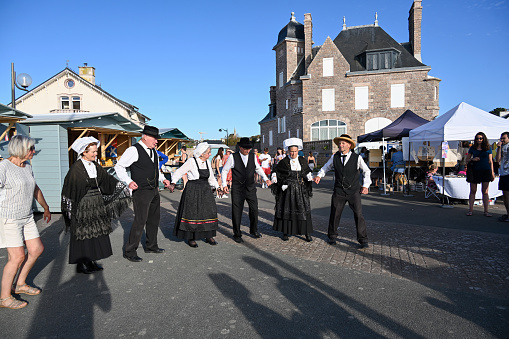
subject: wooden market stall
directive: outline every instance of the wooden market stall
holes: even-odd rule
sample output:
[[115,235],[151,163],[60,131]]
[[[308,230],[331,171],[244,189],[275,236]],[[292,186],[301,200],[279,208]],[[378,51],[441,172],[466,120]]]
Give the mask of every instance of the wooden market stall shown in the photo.
[[37,115],[22,122],[23,125],[28,127],[30,136],[36,140],[37,153],[32,162],[33,171],[39,186],[44,194],[52,212],[60,212],[60,196],[64,178],[68,170],[77,157],[70,147],[76,139],[86,136],[93,136],[101,141],[99,158],[101,164],[111,170],[116,161],[133,142],[135,137],[141,136],[141,128],[130,120],[117,113],[56,113],[52,114]]
[[9,155],[7,150],[7,146],[11,137],[19,133],[20,134],[27,135],[28,133],[27,129],[20,125],[19,122],[28,118],[31,118],[32,116],[28,114],[5,105],[0,104],[0,158],[7,158]]
[[165,154],[169,157],[169,161],[172,166],[180,157],[180,152],[182,145],[186,142],[191,141],[188,137],[177,128],[164,128],[159,130],[161,138],[158,141],[158,145],[157,147],[159,151]]

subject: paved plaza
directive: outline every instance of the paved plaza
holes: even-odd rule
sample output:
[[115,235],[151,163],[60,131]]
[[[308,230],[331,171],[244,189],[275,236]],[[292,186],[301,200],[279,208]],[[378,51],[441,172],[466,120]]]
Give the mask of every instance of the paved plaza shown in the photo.
[[[54,214],[51,224],[38,223],[46,249],[29,276],[29,281],[44,290],[40,296],[23,296],[30,303],[25,309],[14,311],[0,308],[0,325],[3,338],[383,338],[508,338],[509,331],[509,224],[498,222],[497,217],[504,213],[500,202],[490,208],[495,217],[486,218],[477,206],[473,217],[465,217],[466,206],[460,204],[451,209],[442,209],[438,201],[426,200],[421,192],[406,198],[401,192],[383,196],[373,190],[363,201],[370,245],[367,250],[358,250],[355,238],[355,227],[351,211],[346,207],[339,232],[340,240],[336,246],[328,245],[326,236],[332,181],[327,177],[318,185],[314,185],[313,209],[314,241],[309,243],[299,236],[292,236],[287,243],[280,240],[281,234],[272,230],[274,198],[268,190],[258,189],[261,240],[249,237],[247,210],[243,217],[244,244],[236,244],[231,237],[230,199],[217,200],[220,226],[215,247],[200,241],[198,249],[192,249],[172,236],[174,218],[181,193],[161,193],[161,226],[159,245],[167,250],[165,254],[147,254],[139,250],[143,263],[132,263],[122,258],[122,245],[131,225],[133,214],[129,211],[113,224],[112,240],[114,256],[101,261],[106,270],[90,275],[76,275],[73,266],[67,264],[68,236],[61,233],[63,223],[60,214]],[[0,251],[0,265],[6,264],[6,250]]]

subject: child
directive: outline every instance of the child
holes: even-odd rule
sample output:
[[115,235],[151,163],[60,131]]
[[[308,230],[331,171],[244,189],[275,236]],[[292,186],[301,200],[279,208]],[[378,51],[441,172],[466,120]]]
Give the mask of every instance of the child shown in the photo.
[[430,166],[429,164],[428,170],[426,174],[427,182],[427,186],[432,189],[435,190],[439,189],[438,188],[433,178],[433,175],[437,173],[438,168],[435,164],[431,164]]

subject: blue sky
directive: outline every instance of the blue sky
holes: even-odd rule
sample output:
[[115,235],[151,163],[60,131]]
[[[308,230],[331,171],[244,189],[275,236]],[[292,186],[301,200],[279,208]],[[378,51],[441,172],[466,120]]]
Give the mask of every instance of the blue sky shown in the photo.
[[[299,22],[304,23],[304,13],[311,13],[313,20],[313,41],[320,46],[329,35],[333,40],[341,30],[343,15],[348,26],[372,24],[377,11],[380,26],[398,42],[408,42],[408,14],[412,0],[381,1],[377,0],[353,1],[167,1],[29,1],[0,1],[0,41],[2,46],[0,57],[0,103],[10,103],[10,68],[13,61],[17,73],[29,73],[33,79],[32,88],[64,69],[68,59],[70,68],[76,71],[85,62],[96,68],[96,83],[115,96],[136,106],[159,128],[177,127],[191,138],[199,139],[201,131],[204,137],[213,139],[223,137],[218,128],[236,129],[242,137],[259,134],[258,122],[268,113],[269,87],[276,83],[274,46],[279,32],[289,21],[292,10]],[[509,107],[509,20],[509,0],[484,1],[423,0],[422,45],[422,62],[432,67],[430,75],[440,78],[440,114],[445,112],[463,101],[487,111],[497,107]],[[17,89],[17,97],[23,94]]]

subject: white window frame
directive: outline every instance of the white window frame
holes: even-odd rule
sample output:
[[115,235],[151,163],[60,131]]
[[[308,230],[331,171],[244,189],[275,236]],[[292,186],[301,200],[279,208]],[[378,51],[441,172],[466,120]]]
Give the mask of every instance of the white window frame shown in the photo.
[[291,132],[292,131],[288,130],[288,138],[291,138]]
[[285,106],[286,104],[286,108],[288,111],[289,107],[289,99],[286,99]]
[[265,137],[266,136],[262,135],[262,142],[264,145],[265,141]]
[[335,111],[335,90],[334,88],[331,88],[327,89],[322,89],[322,111]]
[[369,93],[368,86],[359,86],[355,87],[355,109],[358,110],[364,110],[369,108],[368,100],[369,96]]
[[405,84],[392,84],[391,87],[391,108],[401,108],[405,107]]
[[272,130],[269,130],[269,146],[272,146],[273,144],[273,135]]
[[334,76],[334,58],[323,58],[322,64],[323,72],[323,77],[327,77]]
[[285,73],[281,72],[279,74],[279,88],[283,87],[283,78],[284,74]]
[[297,100],[297,106],[298,108],[302,108],[303,106],[302,101],[302,97],[298,97]]
[[[339,120],[333,119],[322,119],[322,120],[311,123],[309,131],[310,131],[310,140],[313,141],[327,140],[331,140],[330,132],[329,128],[334,128],[333,126],[329,126],[331,120],[335,120],[336,121],[336,125],[335,125],[338,129],[336,134],[339,136],[342,132],[346,134],[348,130],[348,128],[347,124]],[[327,129],[327,138],[325,139],[320,139],[321,133],[320,129]],[[312,126],[313,124],[318,123],[320,124],[320,122],[326,120],[327,120],[327,126]],[[313,130],[318,130],[318,139],[313,139]]]
[[298,129],[296,129],[296,137],[299,138],[300,138],[300,132],[299,134],[300,130]]

